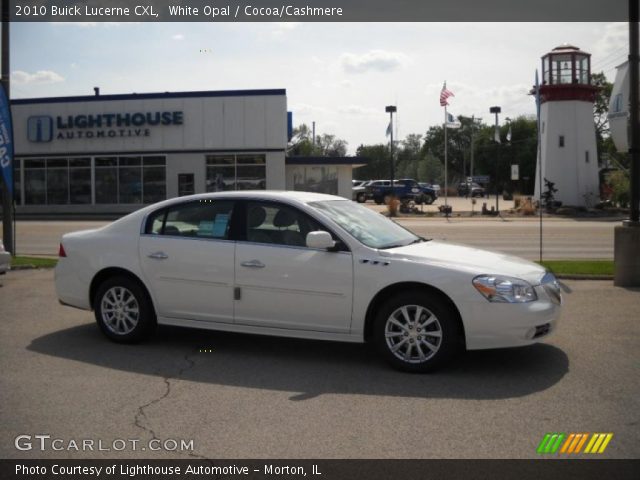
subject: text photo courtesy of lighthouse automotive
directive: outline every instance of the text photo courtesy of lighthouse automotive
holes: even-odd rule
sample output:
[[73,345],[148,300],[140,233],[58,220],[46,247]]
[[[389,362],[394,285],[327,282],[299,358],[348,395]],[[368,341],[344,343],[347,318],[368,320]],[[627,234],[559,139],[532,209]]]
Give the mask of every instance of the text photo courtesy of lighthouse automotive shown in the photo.
[[[12,231],[11,253],[1,248],[0,314],[0,459],[90,460],[321,459],[530,459],[634,459],[640,455],[637,426],[629,413],[640,410],[640,385],[633,360],[640,337],[634,311],[640,291],[613,286],[613,230],[630,211],[620,192],[629,164],[626,148],[628,27],[623,23],[347,23],[190,23],[12,22],[11,81],[0,137],[10,122],[12,157],[3,170],[5,186],[11,184],[12,210],[2,223]],[[234,461],[233,474],[246,466]],[[301,470],[317,476],[317,466]]]

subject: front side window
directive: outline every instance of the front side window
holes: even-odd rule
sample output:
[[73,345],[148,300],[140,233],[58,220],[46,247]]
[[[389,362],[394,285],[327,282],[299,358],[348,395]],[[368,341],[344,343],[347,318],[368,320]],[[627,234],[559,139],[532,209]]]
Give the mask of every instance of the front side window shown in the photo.
[[309,205],[336,223],[351,235],[366,246],[383,249],[407,245],[421,240],[420,238],[387,218],[367,208],[348,200],[332,200],[308,203]]
[[178,205],[156,212],[148,218],[145,231],[148,234],[197,238],[228,239],[230,222],[233,206],[233,201],[217,201],[203,200]]
[[306,235],[312,231],[324,230],[316,221],[297,209],[284,205],[261,202],[248,202],[246,212],[246,237],[249,242],[306,247]]

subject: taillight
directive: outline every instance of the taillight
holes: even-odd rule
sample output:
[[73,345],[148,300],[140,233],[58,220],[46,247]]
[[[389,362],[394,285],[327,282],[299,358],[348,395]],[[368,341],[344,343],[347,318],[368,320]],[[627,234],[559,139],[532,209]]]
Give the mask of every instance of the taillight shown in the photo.
[[59,254],[58,252],[59,257],[65,257],[67,256],[64,248],[62,244],[60,242],[59,249]]

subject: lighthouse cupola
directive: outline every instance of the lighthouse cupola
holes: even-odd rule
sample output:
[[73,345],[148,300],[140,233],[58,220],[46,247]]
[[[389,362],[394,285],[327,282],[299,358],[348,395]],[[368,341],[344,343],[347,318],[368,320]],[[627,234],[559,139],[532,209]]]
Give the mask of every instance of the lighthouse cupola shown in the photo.
[[590,63],[591,55],[572,45],[565,44],[555,48],[542,57],[542,64],[543,80],[540,93],[542,102],[553,100],[580,100],[590,102],[594,102],[597,89],[591,85],[591,72]]

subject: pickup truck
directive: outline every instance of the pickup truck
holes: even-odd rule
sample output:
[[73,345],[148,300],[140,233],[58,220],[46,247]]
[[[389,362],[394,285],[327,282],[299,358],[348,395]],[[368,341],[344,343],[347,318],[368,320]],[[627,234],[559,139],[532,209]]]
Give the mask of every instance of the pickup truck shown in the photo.
[[368,191],[368,196],[373,199],[376,204],[381,204],[385,203],[386,198],[393,195],[401,201],[414,201],[419,204],[425,203],[430,204],[434,202],[437,197],[435,190],[429,187],[421,187],[418,182],[412,179],[400,179],[393,182],[395,186],[391,187],[390,182],[381,180],[373,182],[367,187]]

